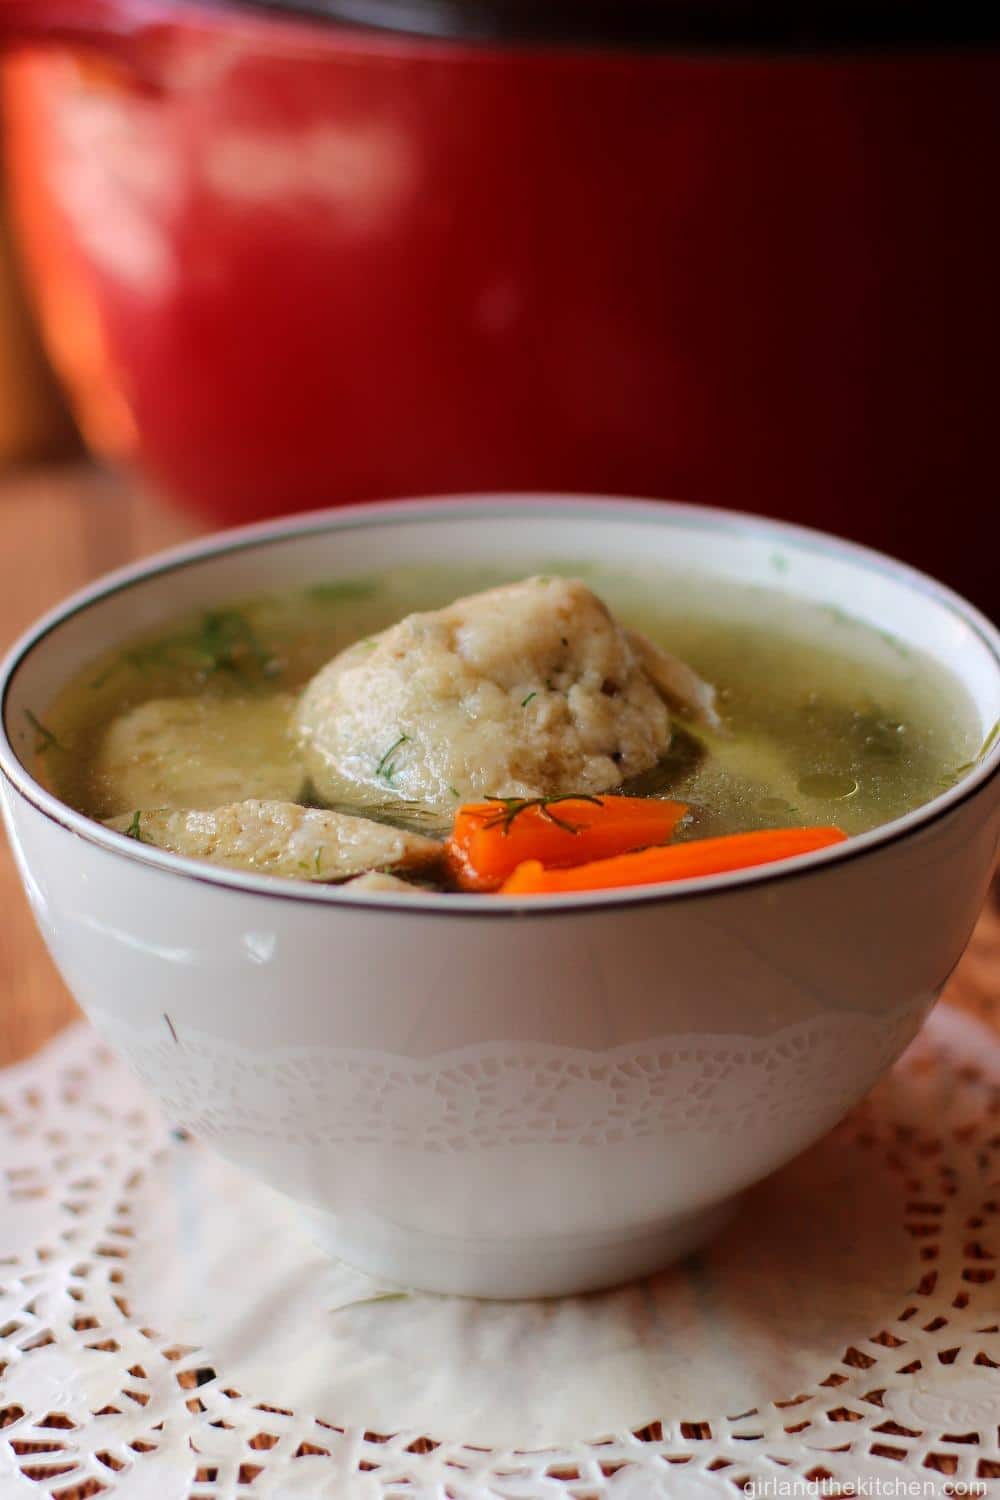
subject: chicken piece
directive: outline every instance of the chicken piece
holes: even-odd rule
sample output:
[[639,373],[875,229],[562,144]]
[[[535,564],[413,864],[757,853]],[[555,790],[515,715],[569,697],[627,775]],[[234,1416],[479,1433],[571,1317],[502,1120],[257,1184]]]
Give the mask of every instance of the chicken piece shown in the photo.
[[116,718],[107,729],[95,759],[101,792],[100,811],[106,816],[136,808],[177,809],[212,808],[247,797],[292,802],[303,793],[305,778],[292,725],[293,698],[285,694],[262,698],[185,697],[149,700]]
[[344,882],[344,889],[348,889],[373,893],[412,894],[418,892],[418,887],[389,873],[382,871],[371,871]]
[[248,800],[209,810],[173,811],[166,810],[138,811],[107,820],[108,827],[171,852],[237,869],[327,883],[385,867],[414,868],[430,866],[441,856],[441,845],[436,841],[367,819],[283,802]]
[[568,793],[597,794],[654,765],[666,753],[671,737],[670,716],[661,690],[605,604],[579,580],[537,577],[459,600],[437,612],[411,615],[373,639],[355,644],[329,662],[306,687],[297,716],[305,763],[318,796],[333,805],[390,804],[397,798],[445,817],[459,805],[488,795],[530,797]]
[[668,705],[679,714],[685,715],[712,728],[719,728],[721,722],[716,709],[716,689],[697,675],[690,666],[656,644],[641,632],[629,630],[626,635],[647,674]]

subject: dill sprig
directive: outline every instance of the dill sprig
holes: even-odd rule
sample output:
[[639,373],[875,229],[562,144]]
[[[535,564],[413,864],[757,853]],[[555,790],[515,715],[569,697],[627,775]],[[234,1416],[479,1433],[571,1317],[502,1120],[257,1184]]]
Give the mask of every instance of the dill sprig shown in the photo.
[[428,807],[419,801],[395,794],[385,800],[360,803],[352,800],[335,799],[319,804],[333,811],[355,816],[362,816],[372,821],[438,838],[444,838],[451,830],[452,815]]
[[49,749],[64,750],[65,747],[51,730],[44,725],[31,710],[25,708],[25,716],[36,735],[35,753],[41,753]]
[[88,683],[88,687],[92,690],[97,690],[104,686],[120,669],[122,665],[122,661],[115,661],[107,666],[94,678]]
[[542,817],[556,826],[571,834],[580,833],[582,825],[574,824],[552,812],[552,806],[568,801],[581,801],[600,807],[603,803],[601,798],[584,794],[570,793],[558,795],[524,799],[509,797],[487,796],[486,800],[500,804],[497,814],[484,823],[482,827],[501,827],[503,835],[507,835],[516,818],[529,808],[537,807]]
[[123,668],[128,668],[143,676],[165,670],[196,672],[200,675],[228,672],[245,678],[257,672],[266,677],[278,675],[282,662],[263,642],[246,614],[234,608],[205,611],[196,627],[156,640],[141,642],[122,651],[118,658],[103,669],[90,683],[91,688],[98,689]]
[[273,670],[275,659],[263,644],[247,617],[234,608],[205,612],[196,642],[196,648],[213,672],[223,670],[239,672],[251,661],[265,674]]
[[392,759],[396,751],[411,739],[409,735],[402,733],[397,739],[384,753],[378,761],[375,770],[375,774],[391,786],[398,762]]
[[128,826],[124,831],[126,836],[135,840],[140,843],[144,841],[141,830],[141,811],[137,809],[133,813],[131,820]]

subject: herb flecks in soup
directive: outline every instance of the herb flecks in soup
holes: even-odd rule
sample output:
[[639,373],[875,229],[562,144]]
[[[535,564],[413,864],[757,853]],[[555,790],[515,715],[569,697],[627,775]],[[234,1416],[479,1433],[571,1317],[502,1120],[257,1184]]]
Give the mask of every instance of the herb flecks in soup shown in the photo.
[[[332,580],[199,613],[124,644],[83,671],[30,725],[41,776],[70,805],[140,841],[225,865],[302,880],[347,882],[362,890],[406,890],[421,885],[525,894],[657,881],[781,858],[869,829],[929,800],[959,777],[978,748],[970,706],[942,668],[845,616],[774,591],[674,577],[664,584],[589,569],[586,584],[550,566],[547,574],[511,583],[483,570],[399,569],[378,578]],[[625,798],[651,800],[632,814]]]
[[[579,580],[538,577],[460,599],[440,611],[412,614],[371,641],[364,640],[335,657],[307,686],[297,714],[307,770],[317,794],[327,804],[369,806],[397,795],[447,818],[456,804],[488,795],[522,797],[607,791],[659,763],[671,742],[671,717],[660,681],[678,678],[691,689],[684,707],[695,715],[702,700],[711,701],[709,689],[648,641],[640,654],[600,598]],[[645,659],[652,658],[659,676],[647,670]]]
[[418,870],[435,864],[441,856],[439,842],[368,819],[284,802],[249,799],[209,810],[136,812],[107,820],[109,826],[133,838],[182,855],[281,876],[316,881],[336,881],[387,867]]

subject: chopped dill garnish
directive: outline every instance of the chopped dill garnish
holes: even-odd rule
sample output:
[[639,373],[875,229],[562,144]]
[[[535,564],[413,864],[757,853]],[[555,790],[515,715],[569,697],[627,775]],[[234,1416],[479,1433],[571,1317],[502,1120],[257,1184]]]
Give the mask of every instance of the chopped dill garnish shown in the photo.
[[197,628],[160,639],[140,643],[122,652],[119,661],[109,666],[90,685],[99,688],[119,667],[126,666],[143,675],[160,670],[215,672],[225,671],[244,675],[253,669],[265,676],[273,676],[280,672],[282,663],[262,642],[247,617],[236,608],[205,611]]
[[395,794],[383,801],[367,803],[360,810],[356,802],[335,800],[321,804],[329,810],[355,816],[362,812],[364,817],[373,821],[443,839],[451,830],[451,816],[426,807],[420,802]]
[[375,774],[391,784],[396,768],[396,761],[390,759],[401,746],[409,741],[410,737],[405,733],[400,735],[397,739],[383,754],[376,765]]
[[141,830],[141,810],[135,810],[128,826],[124,831],[126,836],[140,842],[144,842]]
[[207,663],[210,671],[226,670],[240,673],[249,662],[268,675],[275,670],[275,657],[262,643],[246,616],[233,609],[205,612],[195,647]]
[[49,749],[64,750],[65,746],[61,743],[54,733],[44,725],[31,710],[25,708],[25,716],[36,734],[35,753],[41,753]]
[[91,690],[96,690],[100,688],[116,673],[121,669],[122,663],[120,660],[114,662],[109,665],[87,684]]
[[451,794],[456,800],[460,800],[460,793],[454,786],[449,784],[448,789]]
[[506,836],[516,818],[528,808],[538,807],[542,817],[567,832],[575,834],[581,830],[581,826],[559,817],[551,811],[553,805],[568,801],[581,801],[600,807],[604,805],[601,798],[585,794],[571,793],[561,795],[524,799],[509,797],[488,796],[485,800],[501,804],[496,816],[484,822],[483,827],[501,827],[502,833]]
[[525,698],[521,700],[521,707],[524,708],[537,696],[537,691],[531,691]]
[[371,579],[354,579],[334,580],[317,583],[306,588],[305,592],[308,598],[324,604],[337,604],[369,597],[377,591],[377,583]]
[[982,762],[989,754],[1000,737],[1000,718],[993,725],[983,742],[980,748],[976,758],[977,763]]

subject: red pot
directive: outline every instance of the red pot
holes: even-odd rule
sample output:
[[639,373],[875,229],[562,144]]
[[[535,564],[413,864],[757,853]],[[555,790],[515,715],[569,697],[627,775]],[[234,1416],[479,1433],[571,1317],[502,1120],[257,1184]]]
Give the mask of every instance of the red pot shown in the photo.
[[430,39],[266,12],[132,0],[0,0],[0,33],[75,38],[76,51],[27,51],[7,64],[7,104],[15,202],[54,353],[98,447],[130,452],[176,495],[224,521],[386,495],[499,487],[608,491],[709,501],[799,519],[885,547],[950,579],[990,608],[1000,603],[984,522],[995,494],[1000,232],[994,169],[1000,156],[1000,51],[755,54]]

